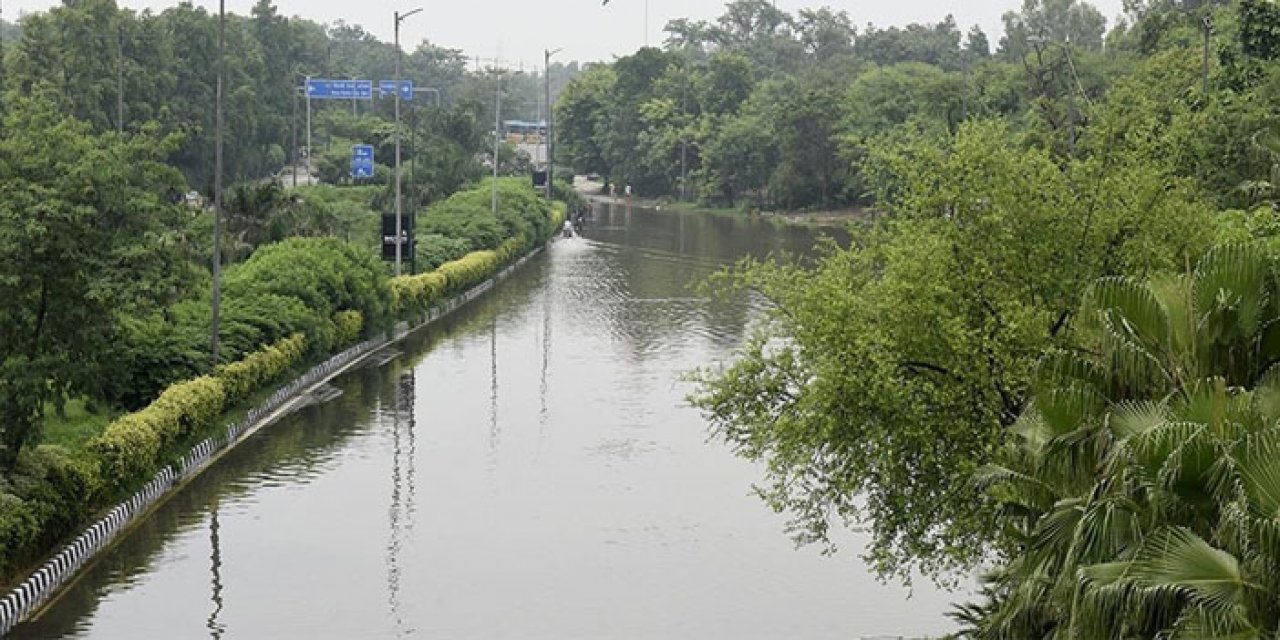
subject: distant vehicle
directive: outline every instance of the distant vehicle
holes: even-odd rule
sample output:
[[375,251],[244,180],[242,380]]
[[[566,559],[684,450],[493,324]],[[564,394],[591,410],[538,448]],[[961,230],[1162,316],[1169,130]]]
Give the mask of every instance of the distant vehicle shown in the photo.
[[586,180],[594,182],[600,181],[601,177],[599,173],[590,173],[586,175]]

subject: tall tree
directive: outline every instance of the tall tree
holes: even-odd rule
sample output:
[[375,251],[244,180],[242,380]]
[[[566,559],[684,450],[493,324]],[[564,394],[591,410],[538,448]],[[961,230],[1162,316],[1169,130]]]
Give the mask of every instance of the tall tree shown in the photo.
[[6,115],[0,137],[0,293],[7,303],[0,310],[0,464],[12,464],[22,447],[38,440],[40,420],[48,402],[58,406],[69,391],[92,392],[104,377],[111,376],[109,352],[121,314],[151,308],[168,295],[181,271],[168,268],[176,247],[166,234],[176,212],[171,199],[182,190],[181,176],[162,162],[175,141],[142,135],[125,138],[114,133],[92,134],[89,126],[62,114],[57,102],[45,93],[16,99]]

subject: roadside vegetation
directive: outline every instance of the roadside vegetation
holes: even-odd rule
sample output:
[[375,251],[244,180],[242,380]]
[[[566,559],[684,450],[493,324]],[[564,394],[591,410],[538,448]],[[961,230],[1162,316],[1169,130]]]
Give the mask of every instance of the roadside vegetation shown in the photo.
[[[224,199],[220,349],[216,362],[211,355],[213,97],[217,17],[186,3],[156,14],[120,9],[110,0],[68,3],[7,26],[0,65],[0,363],[0,582],[9,584],[100,510],[116,502],[288,376],[360,340],[387,332],[396,322],[418,320],[444,298],[477,284],[544,242],[563,219],[565,206],[535,195],[523,162],[508,145],[500,150],[497,215],[490,211],[490,179],[485,164],[497,70],[468,71],[462,54],[423,43],[406,61],[407,76],[441,94],[421,97],[405,113],[405,211],[416,220],[418,272],[395,278],[380,257],[380,218],[394,209],[390,164],[393,124],[386,104],[313,104],[314,167],[321,184],[283,169],[306,138],[294,93],[305,74],[384,79],[395,49],[354,26],[285,19],[268,0],[258,1],[249,17],[228,17],[227,185]],[[542,88],[530,75],[503,73],[508,118],[526,118]],[[378,174],[357,184],[347,176],[351,144],[375,145]],[[560,66],[561,82],[577,69]]]

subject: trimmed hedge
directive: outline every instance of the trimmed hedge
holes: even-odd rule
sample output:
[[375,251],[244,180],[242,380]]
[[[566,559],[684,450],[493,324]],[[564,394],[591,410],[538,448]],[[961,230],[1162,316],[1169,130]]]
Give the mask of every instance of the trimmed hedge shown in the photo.
[[102,433],[89,441],[87,448],[91,455],[99,461],[104,477],[118,479],[112,484],[121,485],[153,473],[158,464],[161,452],[181,438],[211,426],[226,406],[227,394],[223,381],[214,376],[204,376],[173,385],[166,389],[156,401],[140,411],[124,415],[111,423]]
[[448,285],[446,277],[437,271],[427,273],[394,278],[391,282],[392,309],[396,314],[413,313],[419,313],[426,310],[435,302],[443,297]]
[[[241,360],[220,366],[214,374],[224,383],[227,393],[228,404],[233,404],[245,398],[262,386],[302,360],[306,350],[306,337],[302,334],[295,334],[251,354]],[[356,314],[356,331],[358,336],[360,321],[358,312],[351,312]]]
[[334,314],[333,320],[336,330],[337,343],[330,347],[330,351],[355,343],[361,337],[364,327],[363,314],[355,310],[345,310]]
[[[109,424],[103,433],[90,440],[87,447],[92,459],[96,460],[104,477],[118,479],[111,485],[126,485],[128,481],[151,475],[161,465],[164,452],[171,446],[212,426],[226,409],[276,378],[302,360],[307,350],[305,335],[295,334],[257,351],[236,362],[220,366],[213,375],[201,377],[171,385],[151,404],[142,410],[124,415]],[[347,324],[354,323],[358,335],[360,319],[348,317]]]
[[481,282],[497,271],[501,263],[496,252],[491,250],[485,250],[471,253],[460,259],[445,263],[436,272],[445,276],[448,291],[455,293]]

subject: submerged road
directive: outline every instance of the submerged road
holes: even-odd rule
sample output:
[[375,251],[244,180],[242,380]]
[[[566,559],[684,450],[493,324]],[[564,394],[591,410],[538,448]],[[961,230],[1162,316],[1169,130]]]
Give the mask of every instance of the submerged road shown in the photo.
[[743,255],[811,251],[813,233],[736,219],[600,207],[583,237],[557,242],[494,291],[404,344],[397,360],[349,373],[334,383],[341,396],[303,409],[256,435],[200,476],[107,553],[37,619],[13,631],[12,638],[846,638],[881,634],[938,635],[952,628],[944,615],[951,597],[919,584],[912,599],[903,588],[878,584],[856,557],[861,542],[850,533],[841,554],[826,558],[813,548],[795,549],[783,531],[786,521],[749,493],[762,472],[708,437],[700,415],[682,401],[690,389],[682,373],[729,359],[757,310],[748,297],[718,303],[698,297],[688,286]]

